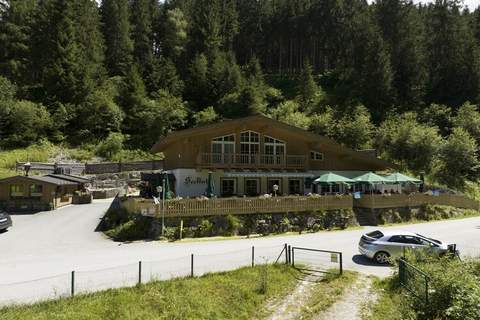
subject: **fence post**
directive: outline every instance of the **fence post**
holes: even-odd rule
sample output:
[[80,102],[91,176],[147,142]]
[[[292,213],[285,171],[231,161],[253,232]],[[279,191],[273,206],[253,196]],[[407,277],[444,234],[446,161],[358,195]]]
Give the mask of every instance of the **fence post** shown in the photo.
[[428,290],[429,292],[429,288],[428,279],[429,278],[425,277],[425,304],[428,305],[429,295]]
[[254,246],[252,246],[251,255],[252,261],[251,263],[253,268],[255,266],[254,257]]
[[138,268],[138,284],[140,285],[142,282],[142,261],[139,261]]
[[194,256],[195,255],[191,254],[191,276],[193,279],[194,275]]
[[288,245],[286,243],[284,245],[285,255],[286,261],[285,259],[285,264],[288,264]]
[[75,271],[72,271],[71,274],[71,297],[74,297],[75,293]]
[[291,264],[291,252],[290,254],[291,247],[292,246],[288,245],[287,252],[287,260],[288,262],[286,263]]
[[340,270],[340,275],[344,274],[343,273],[343,255],[341,251],[339,254]]
[[294,252],[294,248],[291,248],[291,260],[292,266],[295,266],[295,259]]

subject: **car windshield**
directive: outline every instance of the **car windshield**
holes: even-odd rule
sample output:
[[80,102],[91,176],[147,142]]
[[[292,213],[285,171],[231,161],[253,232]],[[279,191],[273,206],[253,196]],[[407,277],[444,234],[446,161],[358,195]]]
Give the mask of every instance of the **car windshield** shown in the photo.
[[442,242],[438,240],[431,238],[427,237],[417,233],[416,235],[423,238],[431,241],[438,244],[441,244]]

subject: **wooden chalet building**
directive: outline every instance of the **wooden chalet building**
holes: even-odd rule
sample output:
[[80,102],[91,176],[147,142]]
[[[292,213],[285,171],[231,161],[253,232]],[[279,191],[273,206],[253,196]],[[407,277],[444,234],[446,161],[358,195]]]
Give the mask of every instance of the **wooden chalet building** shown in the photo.
[[[174,132],[160,139],[152,148],[153,153],[163,152],[165,158],[163,168],[175,176],[173,192],[179,197],[195,197],[205,194],[209,172],[213,174],[215,195],[219,197],[244,196],[251,197],[264,194],[291,195],[301,195],[321,191],[311,182],[323,173],[330,172],[353,178],[367,172],[381,171],[395,166],[376,157],[369,152],[356,151],[345,147],[323,136],[262,116],[251,116]],[[333,186],[335,192],[342,192],[345,187],[341,184]],[[274,190],[274,186],[278,186],[278,190]]]

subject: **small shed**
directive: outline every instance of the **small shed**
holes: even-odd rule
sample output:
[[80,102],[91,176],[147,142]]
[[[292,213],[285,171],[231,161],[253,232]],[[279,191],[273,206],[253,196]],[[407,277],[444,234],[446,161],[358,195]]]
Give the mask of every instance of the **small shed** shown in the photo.
[[75,191],[83,189],[83,185],[87,181],[77,181],[82,178],[71,176],[68,180],[64,177],[53,175],[47,175],[43,176],[16,176],[7,178],[0,180],[0,207],[10,211],[35,211],[52,210],[72,203],[72,199]]

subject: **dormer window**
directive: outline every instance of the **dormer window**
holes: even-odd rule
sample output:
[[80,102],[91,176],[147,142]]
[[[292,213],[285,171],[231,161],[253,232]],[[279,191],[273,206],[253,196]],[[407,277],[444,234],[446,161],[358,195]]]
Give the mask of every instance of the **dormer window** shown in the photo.
[[311,151],[310,154],[310,159],[316,161],[323,161],[324,159],[324,154],[320,152],[315,151]]

